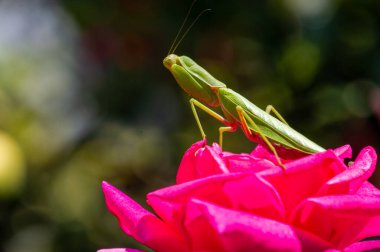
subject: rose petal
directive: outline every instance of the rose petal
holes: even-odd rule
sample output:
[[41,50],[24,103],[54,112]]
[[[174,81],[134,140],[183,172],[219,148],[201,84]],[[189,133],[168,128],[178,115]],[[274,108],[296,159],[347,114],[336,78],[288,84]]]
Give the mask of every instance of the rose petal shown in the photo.
[[295,229],[283,223],[260,217],[250,214],[227,209],[213,204],[194,199],[188,203],[186,214],[185,225],[191,240],[194,251],[277,251],[322,251],[332,246],[310,234]]
[[[290,161],[304,157],[309,155],[310,154],[295,149],[293,148],[287,148],[283,146],[274,145],[273,147],[275,148],[277,153],[280,158],[282,163],[285,164]],[[278,163],[276,157],[269,147],[265,147],[266,143],[262,140],[259,137],[259,143],[255,149],[251,153],[251,155],[269,160],[276,164]]]
[[195,178],[202,178],[208,176],[225,173],[229,173],[229,172],[224,162],[221,157],[214,149],[214,148],[207,146],[205,146],[205,147],[198,150],[195,155],[196,155],[196,165],[197,177]]
[[195,153],[206,144],[206,141],[199,141],[195,143],[185,152],[185,153],[182,159],[177,173],[177,177],[176,179],[177,183],[180,183],[188,181],[196,177],[195,171],[194,166],[195,168],[195,158],[196,160]]
[[358,239],[362,240],[363,239],[377,237],[378,240],[380,237],[380,218],[379,213],[377,216],[370,219],[370,221],[368,221],[366,226],[361,230],[360,234],[358,234]]
[[255,157],[249,154],[226,154],[224,152],[222,157],[227,167],[230,172],[259,172],[264,170],[271,169],[275,168],[277,165],[270,161],[266,159],[260,158]]
[[347,169],[342,161],[336,157],[333,151],[327,149],[327,151],[308,156],[288,163],[286,165],[286,169],[284,170],[280,168],[276,169],[266,170],[256,173],[260,176],[267,180],[277,191],[281,197],[285,207],[288,216],[290,216],[299,203],[306,198],[317,194],[323,184],[337,174]]
[[356,194],[361,195],[379,195],[380,197],[380,190],[370,183],[371,182],[365,181],[362,185],[357,191]]
[[358,252],[360,251],[365,252],[365,251],[369,252],[373,251],[372,252],[380,251],[380,240],[367,240],[369,241],[364,241],[355,243],[344,249],[344,252]]
[[376,166],[377,156],[375,150],[371,147],[366,147],[361,151],[353,164],[346,170],[334,177],[323,185],[323,186],[318,194],[321,195],[334,194],[355,193],[367,179],[371,176],[374,171]]
[[253,157],[261,159],[265,159],[272,162],[272,163],[277,164],[277,161],[273,154],[269,152],[266,148],[259,144],[256,147],[250,154]]
[[216,154],[221,155],[222,155],[223,151],[221,147],[220,148],[219,144],[214,142],[211,147]]
[[340,147],[339,147],[333,150],[333,151],[339,158],[343,160],[344,159],[353,157],[352,156],[352,149],[350,145],[345,145]]
[[337,245],[339,249],[362,239],[380,234],[380,196],[356,195],[335,195],[307,199],[301,204],[293,217],[292,224],[300,228],[307,230],[332,243]]
[[178,171],[176,180],[177,184],[183,183],[189,181],[200,178],[216,174],[228,173],[229,172],[222,159],[219,154],[220,150],[217,145],[213,145],[213,147],[208,146],[202,147],[206,143],[203,141],[199,141],[191,146],[184,156],[182,160]]
[[248,175],[238,179],[226,182],[223,190],[232,203],[232,209],[236,209],[241,211],[253,213],[257,215],[276,220],[285,220],[285,211],[282,200],[273,186],[263,179],[255,174],[246,174]]
[[[182,238],[163,222],[154,215],[143,208],[134,201],[114,187],[106,182],[102,182],[102,186],[106,201],[106,204],[110,212],[111,212],[118,218],[120,226],[126,233],[134,238],[138,241],[154,250],[161,251],[186,251],[185,244]],[[156,231],[160,229],[160,233]]]
[[97,250],[97,252],[145,252],[142,250],[135,249],[125,248],[113,248],[109,249],[105,249]]
[[227,205],[230,205],[230,202],[226,195],[221,190],[226,180],[232,179],[243,176],[245,174],[228,174],[216,175],[187,182],[163,188],[150,193],[147,196],[147,202],[164,221],[175,225],[179,223],[173,223],[173,221],[182,219],[183,209],[190,197],[196,197],[212,199],[216,203]]
[[251,173],[231,173],[233,174],[217,175],[173,186],[161,189],[148,194],[148,203],[154,210],[164,221],[173,225],[183,225],[180,223],[173,223],[173,221],[182,220],[185,206],[191,198],[195,198],[208,201],[218,205],[233,209],[237,209],[243,212],[250,212],[259,215],[278,220],[284,220],[284,210],[283,205],[277,193],[273,187],[264,180]]

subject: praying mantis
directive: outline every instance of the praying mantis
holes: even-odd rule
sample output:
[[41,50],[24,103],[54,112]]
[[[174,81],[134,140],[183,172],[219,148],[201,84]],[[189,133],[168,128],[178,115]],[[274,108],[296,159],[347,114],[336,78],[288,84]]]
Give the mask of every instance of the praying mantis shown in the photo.
[[[228,132],[233,132],[240,128],[248,139],[254,142],[261,144],[273,153],[278,163],[281,167],[285,168],[280,159],[280,156],[289,157],[298,157],[323,151],[324,149],[301,134],[289,126],[284,119],[272,105],[268,105],[265,111],[256,106],[242,95],[227,87],[227,85],[215,78],[207,71],[190,58],[186,56],[177,56],[174,52],[176,47],[163,59],[163,65],[170,71],[181,88],[192,97],[190,101],[191,108],[203,139],[207,138],[205,134],[196,110],[197,107],[202,110],[223,124],[219,129],[219,145],[222,146],[223,142],[223,133]],[[223,115],[219,114],[209,107],[220,107],[222,111]]]

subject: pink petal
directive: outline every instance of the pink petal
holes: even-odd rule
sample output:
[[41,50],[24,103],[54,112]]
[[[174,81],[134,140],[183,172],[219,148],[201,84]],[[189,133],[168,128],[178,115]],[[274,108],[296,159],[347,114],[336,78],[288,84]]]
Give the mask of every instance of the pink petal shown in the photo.
[[327,243],[312,235],[293,228],[283,223],[242,212],[228,209],[199,200],[193,199],[188,205],[186,212],[185,226],[190,237],[193,247],[193,251],[276,251],[322,251],[332,246]]
[[185,152],[185,153],[181,161],[177,174],[177,183],[180,183],[185,182],[191,180],[196,177],[196,172],[194,168],[195,166],[195,159],[196,161],[195,153],[206,144],[206,141],[199,141],[195,143]]
[[124,248],[113,248],[109,249],[103,249],[96,251],[99,252],[144,252],[144,251],[136,249]]
[[[309,154],[290,148],[285,148],[281,146],[278,146],[274,145],[274,147],[283,164],[285,164],[290,161],[298,159],[309,155]],[[275,156],[272,152],[269,147],[267,148],[265,143],[259,137],[259,143],[255,149],[251,154],[252,155],[256,157],[258,157],[270,160],[276,164],[277,164],[277,161]]]
[[213,145],[213,147],[205,146],[205,141],[199,141],[191,146],[186,152],[182,160],[178,171],[176,180],[177,184],[183,183],[189,181],[200,178],[216,174],[228,173],[228,170],[219,154],[220,149],[217,145]]
[[236,209],[241,211],[253,213],[257,215],[278,220],[284,220],[285,216],[285,210],[282,201],[275,188],[265,180],[255,174],[247,174],[247,175],[236,180],[232,180],[225,183],[223,190],[226,194],[232,203],[232,209]]
[[334,194],[355,193],[362,185],[372,174],[374,171],[376,166],[377,156],[375,150],[371,147],[366,147],[361,151],[353,164],[346,170],[334,177],[325,184],[324,185],[318,195]]
[[380,234],[380,195],[335,195],[333,196],[326,196],[315,198],[310,198],[306,200],[301,204],[293,217],[292,225],[305,229],[338,246],[338,248],[343,248],[352,243],[368,237],[375,236]]
[[223,153],[222,157],[227,167],[230,172],[259,172],[264,170],[271,169],[275,168],[278,165],[266,159],[260,158],[255,157],[249,154],[229,154]]
[[182,219],[181,215],[182,215],[188,200],[192,197],[197,197],[211,200],[217,204],[231,205],[230,201],[222,191],[224,183],[228,180],[235,179],[246,174],[239,174],[235,173],[233,174],[224,174],[211,176],[163,188],[150,193],[147,196],[147,202],[162,219],[168,223],[174,220]]
[[379,195],[380,197],[380,190],[370,183],[371,182],[365,181],[362,185],[357,191],[356,194],[361,195]]
[[280,169],[282,168],[266,170],[256,173],[260,176],[267,180],[277,191],[282,199],[288,216],[290,216],[299,203],[308,197],[316,195],[322,185],[327,181],[337,174],[347,169],[345,165],[340,159],[338,159],[331,149],[327,151],[308,156],[288,163],[286,165],[286,170]]
[[229,173],[229,172],[224,162],[220,156],[214,149],[214,148],[208,146],[204,146],[206,147],[199,149],[196,155],[197,178],[200,178],[212,175],[224,173]]
[[351,158],[352,156],[352,147],[351,149],[350,145],[346,145],[342,146],[333,150],[333,151],[340,159]]
[[218,153],[216,154],[221,155],[223,152],[222,148],[218,145],[220,144],[213,142],[211,147],[215,153]]
[[372,252],[380,251],[380,240],[367,240],[369,241],[364,241],[355,243],[344,249],[344,252],[358,252],[360,251],[365,252],[365,251],[369,252],[373,251]]
[[[259,144],[251,153],[252,156],[258,158],[266,159],[271,161],[275,164],[277,164],[277,162],[275,156],[269,151],[266,148]],[[352,149],[349,145],[345,145],[340,147],[333,150],[337,157],[343,161],[343,159],[347,158],[351,158],[352,153]],[[280,155],[282,158],[283,163],[287,163],[289,161],[301,158],[305,156],[304,154],[295,152],[295,153],[290,152],[285,150],[285,157],[284,155]]]
[[[120,225],[124,232],[143,244],[157,251],[187,251],[183,239],[176,234],[172,229],[154,215],[143,208],[134,201],[114,187],[106,182],[102,182],[102,186],[106,201],[107,208],[118,218]],[[160,229],[160,233],[156,231]]]
[[231,173],[233,174],[216,175],[161,189],[148,194],[148,203],[164,221],[173,225],[183,225],[177,221],[182,220],[187,202],[193,198],[204,200],[222,206],[246,212],[251,212],[260,215],[279,220],[284,220],[284,211],[282,203],[275,189],[264,180],[251,173]]
[[265,159],[272,162],[272,163],[277,164],[277,161],[273,154],[269,152],[266,148],[259,144],[258,144],[254,150],[250,153],[251,156],[260,159]]

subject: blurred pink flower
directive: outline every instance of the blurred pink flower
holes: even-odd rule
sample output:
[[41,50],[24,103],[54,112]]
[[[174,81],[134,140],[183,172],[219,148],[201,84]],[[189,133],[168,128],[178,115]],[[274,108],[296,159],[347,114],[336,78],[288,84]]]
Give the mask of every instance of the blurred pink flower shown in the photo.
[[[367,181],[375,168],[377,158],[374,149],[370,147],[364,148],[353,163],[347,167],[343,159],[351,157],[351,148],[347,145],[334,150],[329,150],[294,160],[284,160],[286,171],[278,166],[272,154],[268,153],[263,147],[259,146],[250,154],[235,154],[222,151],[218,145],[205,146],[203,141],[193,144],[185,154],[180,165],[177,176],[177,184],[147,194],[147,201],[157,215],[152,214],[107,182],[102,183],[108,209],[117,217],[124,232],[156,252],[187,251],[324,251],[380,251],[380,240],[361,241],[366,238],[380,236],[380,191]],[[102,250],[100,251],[130,252],[138,250],[125,249]]]

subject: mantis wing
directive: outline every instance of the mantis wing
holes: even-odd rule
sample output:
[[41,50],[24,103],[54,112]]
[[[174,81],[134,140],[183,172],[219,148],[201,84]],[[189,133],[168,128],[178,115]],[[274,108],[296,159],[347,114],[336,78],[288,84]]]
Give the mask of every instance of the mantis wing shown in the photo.
[[[295,149],[301,152],[308,153],[314,153],[324,151],[324,149],[279,120],[270,115],[253,104],[239,94],[228,88],[221,88],[219,91],[219,95],[222,109],[226,117],[233,117],[236,121],[240,121],[236,109],[237,106],[241,106],[244,110],[251,118],[259,128],[262,134],[266,136],[270,141],[278,145],[292,149]],[[254,127],[248,124],[251,130],[256,131]]]

